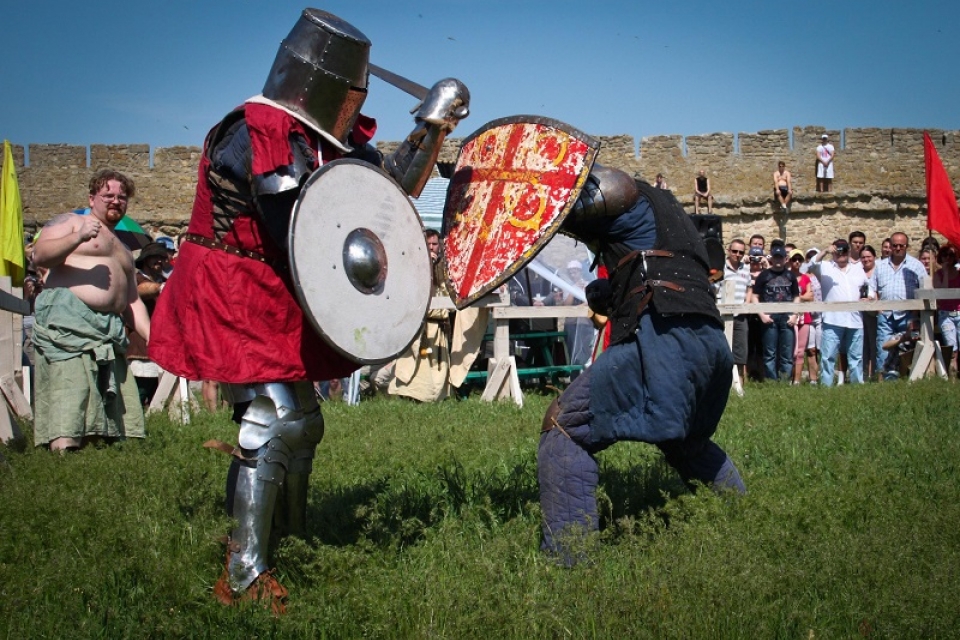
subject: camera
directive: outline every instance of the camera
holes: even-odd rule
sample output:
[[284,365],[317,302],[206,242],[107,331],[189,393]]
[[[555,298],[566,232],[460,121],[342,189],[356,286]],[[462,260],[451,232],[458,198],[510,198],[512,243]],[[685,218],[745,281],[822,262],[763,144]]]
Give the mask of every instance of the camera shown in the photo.
[[750,256],[750,262],[755,263],[761,262],[762,258],[762,256]]
[[861,299],[868,298],[869,294],[869,284],[865,283],[861,285],[860,290],[860,297]]

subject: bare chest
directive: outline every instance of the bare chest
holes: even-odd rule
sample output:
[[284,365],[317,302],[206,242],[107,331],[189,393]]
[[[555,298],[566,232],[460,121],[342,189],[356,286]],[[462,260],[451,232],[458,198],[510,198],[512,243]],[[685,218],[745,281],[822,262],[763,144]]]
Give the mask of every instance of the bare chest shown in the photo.
[[122,264],[128,264],[132,269],[133,263],[132,255],[123,243],[109,230],[104,228],[96,237],[82,244],[74,251],[72,255],[115,260]]

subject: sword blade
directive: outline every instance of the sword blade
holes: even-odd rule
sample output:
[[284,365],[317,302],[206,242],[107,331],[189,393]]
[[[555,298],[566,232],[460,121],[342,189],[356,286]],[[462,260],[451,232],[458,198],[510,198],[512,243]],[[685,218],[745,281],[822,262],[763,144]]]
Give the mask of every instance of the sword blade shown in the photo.
[[371,74],[413,96],[422,101],[428,93],[429,89],[413,81],[368,62],[368,68]]

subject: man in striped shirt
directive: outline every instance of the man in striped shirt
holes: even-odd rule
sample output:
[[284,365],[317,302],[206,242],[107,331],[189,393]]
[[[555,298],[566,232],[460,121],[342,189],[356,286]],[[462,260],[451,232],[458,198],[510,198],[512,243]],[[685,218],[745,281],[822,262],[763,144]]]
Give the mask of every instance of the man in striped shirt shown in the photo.
[[[717,303],[732,304],[743,304],[746,300],[746,294],[751,282],[751,277],[749,265],[743,261],[746,249],[744,241],[738,238],[733,240],[728,247],[728,255],[724,265],[724,272],[723,281],[717,293]],[[748,357],[748,332],[747,315],[739,314],[734,317],[732,346],[733,358],[741,380],[745,380],[745,368]],[[729,300],[724,299],[727,281],[733,281],[733,298]]]
[[[891,255],[877,263],[871,279],[871,286],[880,300],[905,300],[914,298],[916,289],[920,288],[927,274],[923,264],[917,259],[906,254],[909,245],[908,236],[900,231],[891,235]],[[887,380],[896,379],[899,374],[899,358],[896,350],[884,351],[883,346],[892,336],[908,331],[913,314],[903,311],[886,311],[878,314],[877,343],[877,361],[875,370]]]

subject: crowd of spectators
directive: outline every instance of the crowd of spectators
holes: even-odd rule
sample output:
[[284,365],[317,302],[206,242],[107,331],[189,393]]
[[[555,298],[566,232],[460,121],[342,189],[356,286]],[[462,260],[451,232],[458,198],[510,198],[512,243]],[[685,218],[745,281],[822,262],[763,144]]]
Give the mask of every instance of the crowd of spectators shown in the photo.
[[[932,237],[924,239],[915,256],[910,254],[908,236],[898,231],[879,244],[889,247],[889,255],[881,258],[862,231],[854,231],[823,249],[811,247],[804,252],[794,246],[775,239],[767,250],[764,237],[754,234],[747,243],[738,238],[729,242],[722,280],[716,284],[718,302],[732,304],[747,302],[856,302],[862,300],[910,300],[930,276],[933,288],[960,288],[960,269],[957,248],[950,244],[940,247]],[[869,380],[893,380],[904,374],[904,344],[910,344],[918,329],[918,315],[910,311],[838,311],[799,313],[784,312],[734,316],[732,350],[741,378],[825,385],[859,383]],[[957,353],[960,322],[960,299],[939,301],[935,337],[941,345],[948,369],[957,370]],[[921,260],[924,254],[931,256],[927,264]]]
[[[738,238],[729,243],[721,280],[735,282],[729,303],[758,302],[850,302],[862,299],[899,300],[911,298],[929,275],[935,288],[951,288],[960,286],[956,246],[941,247],[933,236],[924,239],[914,255],[910,255],[907,235],[897,232],[879,242],[880,251],[868,244],[866,234],[855,230],[823,251],[813,246],[804,252],[794,245],[775,239],[768,250],[764,237],[756,233],[746,242]],[[899,311],[861,312],[766,313],[734,316],[732,353],[741,379],[782,380],[799,384],[803,378],[826,386],[875,379],[893,379],[902,374],[900,356],[903,349],[892,346],[895,339],[916,333],[917,314]],[[939,300],[936,335],[948,364],[956,369],[960,314],[960,300]],[[825,132],[815,151],[816,192],[831,192],[837,151]],[[773,173],[773,204],[781,213],[789,213],[795,194],[794,177],[782,160]],[[704,169],[699,169],[693,183],[694,214],[699,214],[704,204],[710,214],[715,200],[710,179]],[[656,185],[666,189],[666,180],[658,172]],[[718,301],[723,298],[724,287],[718,284]]]

